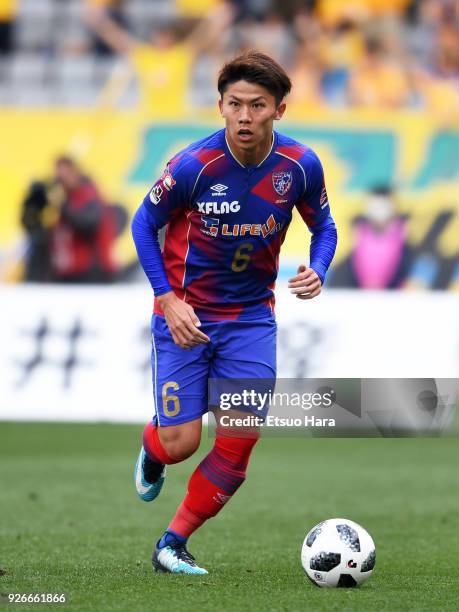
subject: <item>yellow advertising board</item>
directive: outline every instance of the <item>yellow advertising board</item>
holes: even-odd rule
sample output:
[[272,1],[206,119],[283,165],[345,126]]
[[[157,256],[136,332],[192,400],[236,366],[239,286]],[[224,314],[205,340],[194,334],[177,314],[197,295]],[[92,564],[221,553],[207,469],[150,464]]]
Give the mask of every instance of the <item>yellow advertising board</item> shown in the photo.
[[[339,244],[335,262],[339,263],[351,251],[351,220],[361,213],[366,194],[374,187],[389,186],[394,189],[398,212],[409,216],[408,241],[413,245],[422,245],[441,215],[449,212],[447,220],[436,234],[434,248],[440,258],[457,259],[459,251],[459,125],[446,127],[423,112],[302,111],[296,107],[276,128],[306,143],[316,151],[323,162],[332,211],[339,228]],[[25,111],[2,109],[0,113],[0,242],[3,250],[20,240],[21,230],[19,222],[21,201],[31,180],[51,178],[54,158],[63,153],[75,156],[87,174],[93,177],[109,200],[122,203],[133,212],[170,157],[182,147],[222,127],[221,119],[213,112],[201,113],[173,122],[149,122],[136,112],[48,110],[40,111]],[[308,250],[309,236],[298,214],[294,219],[283,248],[283,256],[303,259]],[[128,261],[135,257],[128,227],[119,240],[118,253],[121,260]]]

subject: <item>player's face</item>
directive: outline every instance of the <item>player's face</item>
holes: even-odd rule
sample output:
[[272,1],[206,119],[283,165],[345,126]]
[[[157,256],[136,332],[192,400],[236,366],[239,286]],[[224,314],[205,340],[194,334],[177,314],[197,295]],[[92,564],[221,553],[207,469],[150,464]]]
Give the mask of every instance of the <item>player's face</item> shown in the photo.
[[229,85],[219,103],[221,115],[225,118],[227,134],[229,141],[241,150],[246,151],[257,149],[266,142],[270,143],[273,127],[273,121],[281,118],[285,110],[285,103],[276,104],[276,98],[260,85],[242,80]]

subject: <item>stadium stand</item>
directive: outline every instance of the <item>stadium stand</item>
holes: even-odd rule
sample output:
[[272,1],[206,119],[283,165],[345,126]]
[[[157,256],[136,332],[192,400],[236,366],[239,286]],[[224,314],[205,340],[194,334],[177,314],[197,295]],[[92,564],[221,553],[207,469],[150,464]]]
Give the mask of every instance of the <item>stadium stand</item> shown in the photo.
[[[457,4],[446,0],[394,0],[387,2],[367,0],[339,3],[326,0],[275,3],[268,0],[234,0],[235,19],[213,51],[228,57],[242,48],[254,46],[272,54],[291,70],[303,93],[296,98],[310,103],[331,106],[379,104],[392,106],[449,108],[458,100],[459,48],[459,9]],[[211,0],[195,3],[160,0],[86,0],[22,0],[18,3],[10,2],[9,12],[0,13],[0,22],[10,28],[0,36],[5,43],[7,35],[12,38],[12,62],[6,66],[0,61],[0,103],[23,106],[62,105],[80,107],[90,107],[117,63],[116,54],[101,53],[94,34],[84,21],[86,6],[112,9],[112,17],[127,28],[135,36],[148,42],[152,30],[173,24],[184,33],[216,3]],[[201,53],[194,64],[190,96],[195,107],[207,106],[212,98],[216,62],[207,53]],[[396,83],[396,94],[388,97],[384,80]],[[120,100],[123,107],[136,104],[133,95]],[[442,107],[441,98],[448,100]]]

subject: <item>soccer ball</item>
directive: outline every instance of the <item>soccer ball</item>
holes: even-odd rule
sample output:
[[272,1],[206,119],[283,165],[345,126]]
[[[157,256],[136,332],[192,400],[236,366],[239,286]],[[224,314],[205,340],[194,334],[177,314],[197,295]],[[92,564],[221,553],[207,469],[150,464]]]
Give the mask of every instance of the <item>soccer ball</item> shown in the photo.
[[367,531],[358,524],[348,519],[335,518],[324,521],[315,526],[307,535],[303,543],[301,554],[301,561],[304,571],[313,583],[321,587],[355,587],[360,585],[369,578],[375,565],[376,553],[373,540]]

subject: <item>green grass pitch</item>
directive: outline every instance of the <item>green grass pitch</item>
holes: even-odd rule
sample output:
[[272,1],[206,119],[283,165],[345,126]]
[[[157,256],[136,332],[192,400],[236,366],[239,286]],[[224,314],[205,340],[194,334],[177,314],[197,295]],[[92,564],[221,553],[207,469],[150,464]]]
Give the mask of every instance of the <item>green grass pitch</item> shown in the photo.
[[[137,500],[133,485],[133,469],[139,446],[141,427],[120,425],[30,424],[0,423],[0,609],[27,610],[47,608],[84,611],[126,610],[209,611],[221,610],[268,611],[324,610],[349,611],[457,609],[459,598],[459,545],[457,479],[459,449],[457,439],[263,439],[255,449],[246,483],[225,509],[190,540],[190,550],[211,573],[206,577],[191,577],[152,574],[150,562],[151,548],[181,499],[190,473],[211,444],[206,435],[198,455],[170,469],[160,498],[150,505]],[[376,542],[377,560],[374,574],[361,589],[320,589],[312,585],[303,573],[298,556],[305,533],[320,520],[337,516],[351,518],[367,528]],[[7,604],[6,593],[66,593],[67,604]]]

